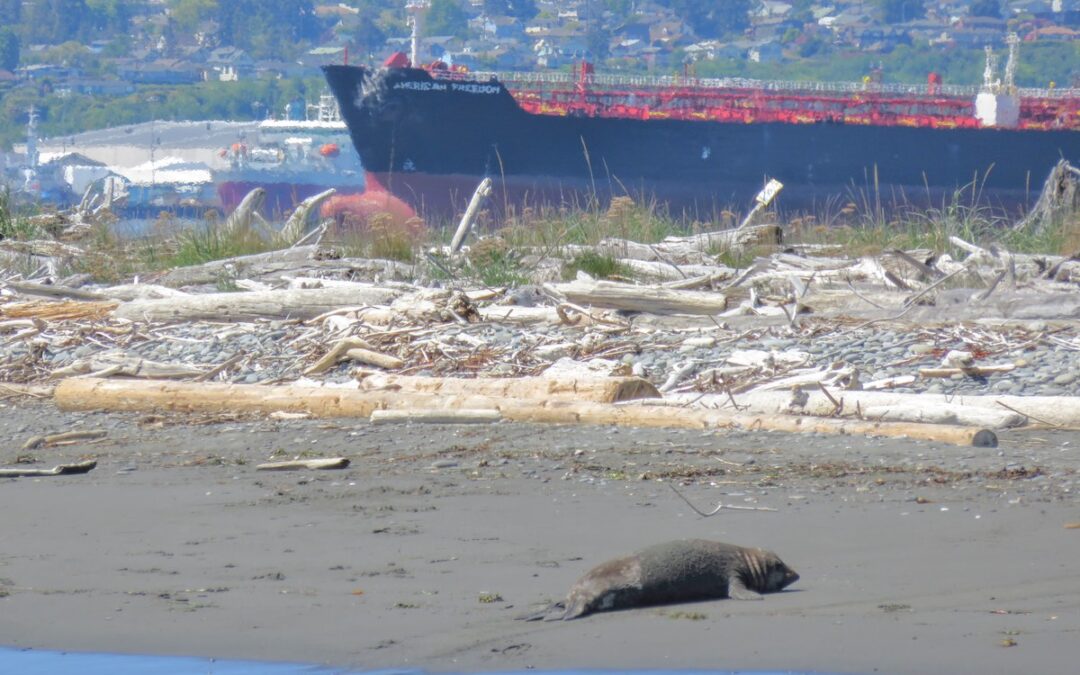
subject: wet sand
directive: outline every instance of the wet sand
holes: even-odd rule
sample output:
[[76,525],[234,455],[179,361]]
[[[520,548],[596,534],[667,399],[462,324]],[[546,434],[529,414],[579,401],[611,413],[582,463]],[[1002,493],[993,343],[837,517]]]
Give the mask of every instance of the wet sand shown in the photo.
[[[357,668],[406,667],[436,671],[601,668],[789,669],[860,673],[1061,673],[1074,671],[1080,634],[1080,530],[1064,528],[1080,519],[1078,466],[1080,433],[1027,431],[1004,434],[998,449],[959,448],[912,441],[766,433],[723,433],[500,424],[487,426],[373,426],[362,420],[275,421],[59,413],[49,404],[7,401],[0,417],[4,466],[29,453],[40,467],[95,456],[99,467],[84,476],[0,479],[0,508],[5,515],[0,567],[0,644],[18,647],[299,661]],[[562,597],[576,578],[599,562],[665,539],[699,537],[773,549],[803,577],[787,591],[754,603],[728,600],[598,614],[570,622],[529,623],[513,620],[535,605]],[[296,456],[347,456],[353,463],[343,471],[256,473],[255,464]],[[103,442],[19,451],[28,436],[79,428],[108,430]],[[671,481],[702,510],[722,503],[777,508],[776,512],[724,510],[710,519],[697,516],[668,488]]]

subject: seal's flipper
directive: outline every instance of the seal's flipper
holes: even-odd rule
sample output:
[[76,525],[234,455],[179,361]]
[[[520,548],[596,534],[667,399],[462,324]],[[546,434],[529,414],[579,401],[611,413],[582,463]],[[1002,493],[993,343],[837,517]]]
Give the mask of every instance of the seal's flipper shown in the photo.
[[563,618],[562,610],[566,606],[561,602],[557,602],[545,606],[538,610],[531,613],[516,617],[516,620],[530,621],[551,620],[557,620]]
[[586,598],[579,596],[571,599],[569,604],[565,606],[565,610],[559,619],[564,620],[571,620],[579,617],[585,614],[589,611],[587,604]]
[[728,597],[733,599],[744,600],[762,600],[763,596],[759,593],[747,587],[741,578],[735,576],[729,582]]

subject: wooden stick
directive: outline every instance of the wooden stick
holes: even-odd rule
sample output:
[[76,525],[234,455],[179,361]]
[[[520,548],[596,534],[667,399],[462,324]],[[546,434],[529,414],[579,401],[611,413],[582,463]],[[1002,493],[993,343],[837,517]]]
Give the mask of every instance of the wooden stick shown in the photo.
[[726,505],[719,501],[712,512],[704,512],[700,510],[692,503],[675,487],[673,483],[669,482],[668,485],[694,512],[703,517],[710,517],[725,509],[732,510],[763,511],[774,512],[778,510],[770,507],[756,507],[732,505]]
[[0,477],[29,477],[86,474],[97,466],[97,460],[91,460],[82,462],[69,464],[63,464],[56,466],[51,469],[0,469]]
[[28,439],[22,447],[22,450],[27,450],[61,444],[65,444],[72,441],[83,440],[95,440],[107,436],[107,431],[103,430],[81,430],[60,433],[52,435],[42,436],[34,436]]
[[476,213],[483,201],[492,191],[492,180],[485,177],[477,187],[473,194],[451,242],[450,249],[451,254],[457,253],[460,249],[466,237],[472,228]]
[[258,471],[278,471],[301,470],[323,470],[342,469],[347,468],[350,464],[350,460],[342,457],[336,458],[324,458],[300,460],[283,461],[259,464],[254,468]]
[[349,351],[353,349],[361,349],[374,350],[373,346],[364,339],[357,337],[347,337],[335,343],[328,353],[321,358],[314,364],[304,371],[305,375],[317,374],[326,371],[332,367]]
[[769,414],[757,415],[715,410],[688,410],[659,405],[632,406],[583,402],[536,401],[470,396],[441,396],[392,392],[373,392],[288,385],[275,386],[130,380],[126,381],[71,377],[57,385],[55,400],[61,410],[194,411],[204,412],[241,411],[275,412],[279,410],[309,413],[317,417],[368,417],[377,409],[461,409],[478,408],[497,409],[506,420],[525,422],[601,424],[644,427],[707,429],[725,428],[764,429],[780,431],[906,437],[963,445],[995,447],[998,439],[991,430],[953,425],[877,422],[842,419],[825,419]]
[[389,370],[399,369],[406,363],[401,359],[391,355],[387,355],[367,349],[359,348],[353,348],[345,352],[344,356],[353,361]]

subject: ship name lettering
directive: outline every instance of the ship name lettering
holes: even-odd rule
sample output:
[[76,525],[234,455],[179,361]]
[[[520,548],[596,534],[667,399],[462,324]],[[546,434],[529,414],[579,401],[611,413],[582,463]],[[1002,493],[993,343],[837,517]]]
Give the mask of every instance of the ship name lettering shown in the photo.
[[500,89],[498,85],[467,83],[469,84],[455,83],[451,83],[451,87],[453,91],[458,91],[466,93],[483,94],[495,94],[499,93]]
[[435,82],[403,81],[394,84],[394,89],[403,89],[423,91],[446,91],[447,85],[443,83]]

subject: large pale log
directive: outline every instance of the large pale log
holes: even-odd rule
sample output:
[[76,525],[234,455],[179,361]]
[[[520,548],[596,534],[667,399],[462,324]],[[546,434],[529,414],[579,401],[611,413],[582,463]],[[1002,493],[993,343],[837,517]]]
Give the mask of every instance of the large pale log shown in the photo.
[[173,269],[158,280],[161,284],[173,287],[216,283],[223,279],[253,278],[320,271],[334,271],[353,272],[368,277],[376,276],[386,279],[411,279],[414,275],[414,266],[395,261],[346,258],[331,259],[325,246],[306,245],[285,249],[209,262],[201,265]]
[[85,250],[53,240],[16,240],[6,239],[0,241],[0,250],[17,254],[49,257],[65,259],[79,258],[85,255]]
[[632,271],[636,276],[663,281],[684,281],[694,278],[703,279],[707,282],[716,281],[724,281],[732,278],[736,275],[736,271],[730,268],[720,266],[691,264],[683,265],[676,265],[666,262],[640,260],[629,258],[619,258],[616,263]]
[[101,295],[109,299],[124,301],[170,298],[189,295],[182,291],[168,287],[154,284],[143,284],[126,284],[108,287],[101,290]]
[[94,301],[108,300],[109,297],[100,293],[62,286],[29,282],[6,281],[3,285],[21,294],[57,298]]
[[636,285],[599,280],[577,280],[572,282],[556,284],[546,284],[545,288],[575,304],[658,314],[688,314],[711,315],[723,312],[726,307],[726,297],[719,293],[677,290],[659,286]]
[[503,398],[547,400],[571,400],[611,403],[628,400],[655,398],[661,396],[656,388],[645,379],[633,377],[558,378],[554,377],[485,378],[467,379],[373,374],[365,377],[359,382],[362,391],[389,391],[460,396],[467,395]]
[[[1002,428],[1006,426],[1017,426],[1019,420],[1014,416],[1002,415],[1000,426],[990,424],[984,414],[986,410],[1006,413],[1013,412],[1029,417],[1031,421],[1040,421],[1056,425],[1072,427],[1080,426],[1080,397],[1056,396],[969,396],[934,394],[910,394],[885,391],[831,390],[832,399],[843,400],[843,410],[838,413],[834,402],[821,391],[805,390],[799,393],[801,405],[791,408],[792,393],[777,391],[754,391],[736,395],[735,400],[738,405],[756,413],[770,414],[794,411],[801,414],[829,416],[833,415],[854,416],[870,408],[877,409],[891,408],[934,410],[954,416],[957,423]],[[731,405],[727,394],[670,394],[664,398],[674,404],[692,404],[711,408]]]
[[114,312],[115,317],[132,320],[165,321],[206,320],[231,321],[245,321],[261,318],[284,319],[308,319],[337,308],[349,306],[385,304],[402,293],[395,290],[371,286],[366,291],[350,288],[301,289],[230,293],[214,293],[164,299],[138,300],[123,303]]
[[899,422],[913,422],[939,424],[955,424],[1000,429],[1022,426],[1027,420],[1025,416],[1004,409],[996,410],[985,408],[964,408],[960,406],[914,406],[894,405],[890,406],[869,406],[862,410],[863,419]]
[[237,278],[249,276],[249,270],[266,265],[273,265],[287,263],[290,267],[315,261],[318,246],[310,245],[230,258],[209,262],[199,265],[175,268],[164,275],[158,280],[161,284],[169,286],[181,286],[214,283],[223,278]]
[[990,430],[950,425],[932,425],[737,413],[716,410],[686,409],[655,405],[622,405],[586,402],[534,401],[476,396],[446,396],[392,392],[364,392],[339,388],[322,388],[292,385],[270,386],[211,383],[191,384],[156,381],[117,381],[87,378],[71,378],[60,383],[55,390],[55,401],[62,410],[186,411],[193,412],[252,411],[270,413],[281,411],[306,412],[317,417],[369,417],[375,410],[398,409],[495,409],[510,421],[603,424],[705,429],[734,428],[916,438],[961,445],[996,446],[998,437]]
[[779,225],[773,224],[760,225],[698,234],[684,237],[669,237],[663,240],[659,246],[669,250],[674,244],[685,244],[701,251],[717,250],[742,251],[757,246],[774,246],[782,243],[782,231]]
[[671,236],[656,244],[645,244],[623,239],[613,238],[604,239],[594,246],[567,245],[560,248],[562,256],[571,257],[585,253],[597,253],[614,257],[642,261],[673,262],[679,264],[700,264],[712,262],[709,253],[717,251],[741,252],[757,246],[774,246],[782,242],[782,230],[776,223],[756,226],[705,233],[688,236]]

